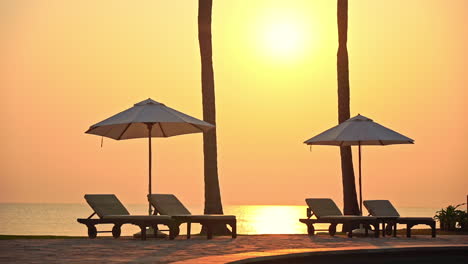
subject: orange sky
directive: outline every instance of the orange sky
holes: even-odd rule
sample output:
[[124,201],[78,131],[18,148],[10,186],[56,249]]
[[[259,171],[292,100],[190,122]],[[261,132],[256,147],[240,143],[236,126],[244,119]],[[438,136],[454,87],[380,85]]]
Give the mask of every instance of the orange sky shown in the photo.
[[[100,137],[84,134],[88,127],[149,97],[201,119],[200,67],[197,34],[197,1],[61,0],[7,0],[0,2],[0,81],[1,97],[0,202],[82,202],[84,193],[116,193],[124,203],[144,203],[147,189],[147,141],[143,139],[122,141],[106,140],[100,149]],[[337,36],[336,23],[336,1],[280,0],[246,0],[226,1],[214,0],[213,17],[213,38],[219,150],[219,173],[224,204],[302,204],[305,197],[331,197],[341,204],[342,190],[338,147],[314,146],[311,152],[302,142],[337,123],[336,65]],[[398,206],[417,206],[440,207],[465,201],[467,193],[467,118],[468,48],[468,0],[418,0],[360,0],[349,3],[349,43],[352,116],[360,113],[415,140],[416,144],[363,148],[363,186],[365,199],[390,199]],[[198,134],[154,140],[154,192],[176,194],[189,205],[203,203],[202,136]]]

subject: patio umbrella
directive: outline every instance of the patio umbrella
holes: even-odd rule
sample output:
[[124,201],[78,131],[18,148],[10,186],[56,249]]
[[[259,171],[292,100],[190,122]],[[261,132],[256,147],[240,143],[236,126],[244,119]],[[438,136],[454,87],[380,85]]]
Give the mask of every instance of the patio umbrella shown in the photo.
[[358,114],[358,115],[313,137],[303,143],[310,145],[323,145],[346,146],[358,145],[359,161],[359,186],[360,208],[360,212],[362,216],[362,185],[361,180],[362,176],[361,171],[361,145],[383,145],[402,144],[413,144],[414,140],[398,133],[375,122],[373,120]]
[[[111,117],[91,126],[85,133],[108,137],[117,140],[121,140],[137,138],[148,138],[149,154],[149,181],[148,190],[150,196],[152,192],[152,168],[151,163],[152,158],[151,137],[168,137],[185,134],[204,132],[215,126],[175,110],[149,98],[141,102],[137,103],[132,107]],[[151,204],[149,207],[149,214],[151,214]]]

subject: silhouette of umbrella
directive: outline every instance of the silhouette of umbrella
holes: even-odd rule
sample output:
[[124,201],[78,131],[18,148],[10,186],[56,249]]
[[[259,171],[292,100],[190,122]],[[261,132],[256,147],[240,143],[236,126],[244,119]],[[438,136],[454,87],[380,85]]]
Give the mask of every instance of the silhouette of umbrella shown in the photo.
[[[149,154],[149,183],[148,190],[150,196],[152,192],[152,169],[151,162],[152,158],[151,137],[168,137],[185,134],[204,132],[215,126],[175,110],[149,98],[141,102],[137,103],[132,107],[111,117],[91,126],[85,133],[108,137],[117,140],[121,140],[137,138],[148,138]],[[149,213],[151,216],[151,204],[149,207]]]
[[364,116],[358,114],[358,115],[307,140],[304,143],[308,145],[323,145],[348,146],[357,145],[359,153],[359,186],[360,208],[360,212],[362,216],[362,195],[361,172],[361,145],[380,145],[405,144],[413,144],[414,140],[385,127]]

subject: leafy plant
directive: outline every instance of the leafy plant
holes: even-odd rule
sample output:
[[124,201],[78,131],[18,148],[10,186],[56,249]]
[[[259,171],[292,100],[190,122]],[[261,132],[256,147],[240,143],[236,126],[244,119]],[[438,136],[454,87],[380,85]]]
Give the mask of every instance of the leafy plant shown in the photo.
[[456,209],[459,207],[466,204],[465,203],[454,206],[450,205],[445,209],[443,208],[435,213],[437,214],[433,217],[440,222],[440,229],[445,230],[452,231],[457,229],[457,227],[464,230],[468,229],[468,213],[462,210]]
[[464,211],[460,210],[458,210],[459,212],[459,217],[458,224],[460,228],[460,229],[464,230],[468,230],[468,213]]

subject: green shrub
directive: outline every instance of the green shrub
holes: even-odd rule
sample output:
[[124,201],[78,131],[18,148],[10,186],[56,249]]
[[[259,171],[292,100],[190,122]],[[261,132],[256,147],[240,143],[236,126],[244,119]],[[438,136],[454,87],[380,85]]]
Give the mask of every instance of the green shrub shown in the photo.
[[446,208],[442,208],[442,209],[436,212],[434,218],[440,222],[440,230],[453,231],[458,229],[467,230],[468,226],[468,213],[462,210],[458,210],[457,208],[466,204],[460,204],[456,206],[450,205]]
[[464,211],[458,210],[459,212],[459,217],[458,224],[460,228],[460,229],[464,230],[468,230],[468,213]]

